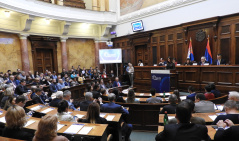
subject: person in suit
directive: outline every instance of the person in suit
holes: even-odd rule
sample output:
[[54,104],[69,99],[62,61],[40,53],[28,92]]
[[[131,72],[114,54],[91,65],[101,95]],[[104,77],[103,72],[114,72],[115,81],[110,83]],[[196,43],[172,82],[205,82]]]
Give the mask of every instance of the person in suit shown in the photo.
[[150,90],[152,97],[149,98],[145,101],[148,103],[162,103],[162,99],[159,97],[157,97],[155,96],[156,90],[155,88],[151,88]]
[[19,96],[16,98],[15,105],[22,107],[24,107],[27,101],[25,96],[21,95],[22,96]]
[[202,66],[205,65],[206,63],[210,63],[207,61],[206,62],[206,57],[204,56],[202,56],[201,59],[201,61],[197,64]]
[[[214,136],[214,141],[235,141],[239,140],[239,135],[238,137],[239,130],[239,126],[235,126],[233,122],[231,120],[227,119],[225,121],[221,120],[218,121],[217,124],[218,129],[217,130],[215,135]],[[230,127],[227,129],[225,129],[225,127]]]
[[[108,95],[109,103],[101,104],[101,108],[100,108],[102,112],[111,113],[122,113],[122,116],[125,117],[126,115],[130,115],[129,114],[128,110],[127,110],[121,107],[123,106],[116,104],[115,105],[115,101],[116,97],[115,94],[111,93]],[[124,124],[124,127],[122,127],[122,132],[125,133],[125,141],[129,141],[130,139],[130,135],[132,131],[132,124]],[[100,103],[102,103],[102,99],[98,99],[100,100]]]
[[26,82],[23,78],[23,80],[21,80],[20,85],[17,86],[15,90],[15,94],[20,95],[24,94],[22,93],[27,93],[28,92],[28,88],[26,86]]
[[69,141],[66,137],[62,136],[57,136],[57,126],[58,120],[56,116],[54,115],[47,115],[45,116],[39,121],[37,129],[35,133],[35,135],[32,141]]
[[210,85],[206,85],[205,88],[205,92],[207,93],[204,94],[207,100],[210,99],[214,99],[215,97],[213,93],[211,93],[211,89]]
[[38,87],[35,91],[35,95],[33,96],[32,100],[34,104],[39,104],[37,103],[41,104],[45,104],[45,102],[41,99],[40,95],[43,93],[40,91],[43,91],[39,88]]
[[93,98],[96,99],[97,99],[101,96],[100,91],[100,85],[99,84],[95,84],[95,86],[93,88],[92,95],[93,93]]
[[69,109],[76,110],[76,109],[73,103],[72,104],[73,100],[72,98],[71,100],[71,91],[67,90],[63,92],[63,99],[67,101],[69,106]]
[[58,107],[58,103],[63,100],[63,92],[62,91],[58,91],[56,94],[56,98],[52,100],[49,104],[50,106],[54,107]]
[[193,64],[190,59],[191,58],[187,58],[186,62],[184,64],[185,66],[189,66]]
[[139,100],[135,98],[135,93],[133,89],[131,89],[128,91],[127,100],[126,98],[126,103],[140,103],[140,101]]
[[7,84],[9,84],[12,85],[15,89],[17,86],[15,82],[14,77],[13,75],[9,75],[11,76],[9,77],[10,79],[5,83]]
[[58,87],[56,81],[56,79],[53,79],[53,83],[51,84],[50,84],[49,88],[52,93],[54,93],[58,91]]
[[58,110],[57,116],[58,120],[64,121],[75,122],[75,121],[74,117],[70,114],[68,112],[69,106],[67,101],[65,100],[61,100],[63,101],[59,102],[57,112]]
[[160,62],[159,62],[158,66],[164,66],[168,63],[163,59],[165,58],[160,58]]
[[46,76],[45,78],[46,79],[42,79],[42,82],[44,80],[43,85],[44,84],[47,86],[51,85],[50,78],[50,76]]
[[93,94],[90,92],[86,92],[85,95],[85,101],[80,102],[80,111],[87,111],[88,107],[93,101]]
[[113,88],[113,85],[111,79],[108,79],[108,82],[106,86],[108,88]]
[[226,62],[223,58],[222,60],[222,55],[221,54],[217,54],[217,61],[216,59],[213,63],[213,65],[226,65]]
[[31,71],[28,71],[28,75],[32,78],[30,79],[35,79],[34,73],[33,75]]
[[164,141],[171,140],[184,141],[188,140],[189,141],[199,141],[203,140],[208,141],[210,140],[210,137],[208,135],[208,131],[206,126],[192,123],[190,123],[190,119],[192,115],[191,113],[191,109],[189,103],[182,101],[183,102],[179,103],[176,109],[176,119],[178,120],[178,124],[169,124],[164,126],[164,130],[157,135],[156,134],[155,140],[158,141]]
[[62,90],[65,86],[65,85],[62,79],[59,79],[57,85],[58,90]]
[[221,95],[220,91],[216,89],[216,87],[214,83],[211,83],[209,84],[211,88],[211,93],[213,93],[215,98],[222,96]]
[[31,84],[34,85],[41,85],[40,78],[35,78],[33,83]]
[[122,86],[120,80],[119,82],[119,78],[117,77],[115,77],[115,81],[113,83],[113,87],[118,87]]
[[239,109],[239,93],[235,91],[231,91],[230,93],[229,91],[228,100],[232,100],[236,102],[238,111]]
[[161,110],[159,114],[164,114],[166,110],[167,112],[167,114],[175,114],[177,105],[176,103],[178,102],[177,96],[175,94],[171,94],[169,97],[169,102],[170,104],[169,105],[165,105],[162,110]]
[[193,86],[189,86],[188,89],[189,94],[190,93],[186,98],[187,99],[191,99],[189,100],[195,101],[196,91],[195,93],[195,88]]
[[222,120],[225,121],[227,119],[231,120],[233,123],[238,124],[239,124],[239,111],[238,113],[236,102],[232,100],[228,100],[224,105],[224,110],[225,108],[226,115],[221,115],[217,116],[217,118],[213,121],[212,125],[216,125],[218,121]]
[[2,136],[5,137],[17,139],[22,140],[32,141],[32,139],[34,135],[28,132],[22,130],[27,121],[26,115],[24,110],[23,108],[19,106],[14,105],[10,107],[9,107],[5,115],[6,125],[6,126],[3,130]]
[[84,119],[81,121],[85,123],[100,124],[107,124],[107,120],[104,118],[100,117],[100,107],[98,103],[94,102],[90,104],[89,103],[88,111],[87,109],[86,119]]
[[195,99],[195,106],[194,111],[197,113],[210,113],[215,112],[214,105],[214,103],[210,101],[205,101],[206,99],[204,94],[196,94]]

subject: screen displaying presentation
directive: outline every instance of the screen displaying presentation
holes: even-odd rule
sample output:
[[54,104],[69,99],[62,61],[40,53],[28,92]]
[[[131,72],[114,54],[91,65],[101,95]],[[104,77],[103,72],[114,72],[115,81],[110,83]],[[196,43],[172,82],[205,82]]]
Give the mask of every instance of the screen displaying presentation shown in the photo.
[[122,50],[120,49],[100,49],[99,52],[100,64],[116,63],[122,63]]

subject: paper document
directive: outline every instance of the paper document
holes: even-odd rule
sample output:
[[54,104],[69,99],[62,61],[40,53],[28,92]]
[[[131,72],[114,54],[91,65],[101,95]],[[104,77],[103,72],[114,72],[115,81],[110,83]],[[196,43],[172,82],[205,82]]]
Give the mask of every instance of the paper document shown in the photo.
[[66,125],[61,124],[57,124],[57,131],[61,129],[61,128],[65,126]]
[[1,117],[3,118],[0,118],[0,122],[5,123],[6,123],[5,117]]
[[217,107],[214,103],[214,109],[217,110]]
[[224,106],[220,105],[217,105],[218,110],[223,111]]
[[77,134],[75,133],[79,132],[79,130],[85,125],[83,124],[72,124],[64,133]]
[[74,116],[77,116],[77,118],[81,118],[85,116],[86,115],[82,115],[78,114]]
[[43,107],[39,105],[37,106],[36,106],[30,109],[30,110],[35,111],[36,111],[42,108]]
[[112,121],[114,119],[115,115],[108,115],[106,118],[107,121]]
[[104,118],[106,114],[107,113],[100,113],[100,117]]
[[168,102],[169,98],[164,98],[166,102],[167,100]]
[[217,115],[209,115],[210,118],[214,121],[217,117]]
[[26,127],[36,122],[37,121],[32,120],[28,120],[25,126],[23,127]]
[[180,96],[181,101],[182,100],[185,100],[187,96]]
[[92,127],[86,127],[86,126],[82,128],[78,133],[78,134],[82,134],[86,135],[94,128]]
[[172,119],[176,117],[174,116],[168,116],[168,119],[171,120]]
[[43,113],[47,113],[55,109],[53,108],[50,108],[46,109],[40,112]]
[[138,94],[141,96],[142,96],[145,94],[143,93]]
[[134,98],[139,101],[140,101],[140,98]]

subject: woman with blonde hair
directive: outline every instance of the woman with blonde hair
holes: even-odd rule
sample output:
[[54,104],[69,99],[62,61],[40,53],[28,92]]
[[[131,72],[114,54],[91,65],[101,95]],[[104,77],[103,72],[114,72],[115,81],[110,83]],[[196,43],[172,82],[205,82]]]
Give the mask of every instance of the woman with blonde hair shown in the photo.
[[26,124],[27,120],[26,121],[26,116],[25,112],[23,108],[19,106],[14,106],[16,105],[9,107],[5,115],[6,125],[6,127],[4,128],[2,136],[5,137],[12,138],[16,139],[25,140],[31,141],[33,136],[33,134],[23,131],[22,130],[23,126]]
[[90,104],[87,111],[86,120],[85,118],[82,122],[86,123],[101,124],[106,124],[107,122],[108,121],[104,118],[100,117],[100,107],[98,103],[94,102]]
[[37,131],[36,130],[35,135],[32,141],[68,141],[68,139],[66,137],[62,136],[57,136],[57,124],[58,120],[56,116],[52,115],[47,115],[45,116],[39,121]]
[[7,100],[8,100],[9,96],[13,96],[14,92],[13,87],[8,87],[4,92],[4,96],[1,101],[1,108],[3,109]]

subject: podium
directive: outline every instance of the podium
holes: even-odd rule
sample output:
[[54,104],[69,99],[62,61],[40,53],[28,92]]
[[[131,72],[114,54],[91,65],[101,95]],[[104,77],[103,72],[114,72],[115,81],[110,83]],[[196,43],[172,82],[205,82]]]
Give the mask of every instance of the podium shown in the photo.
[[156,89],[157,94],[158,93],[169,92],[170,90],[170,70],[151,70],[151,87]]

